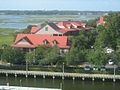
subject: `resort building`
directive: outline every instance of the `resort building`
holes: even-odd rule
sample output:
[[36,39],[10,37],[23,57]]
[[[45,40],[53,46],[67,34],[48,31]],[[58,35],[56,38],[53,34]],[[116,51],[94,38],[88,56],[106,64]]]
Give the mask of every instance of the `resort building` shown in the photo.
[[68,40],[68,37],[72,35],[78,35],[79,33],[82,29],[86,30],[90,30],[91,29],[87,27],[86,24],[79,21],[62,21],[64,22],[51,23],[45,24],[47,25],[37,26],[33,26],[31,29],[31,30],[30,34],[18,34],[15,40],[15,42],[11,45],[14,47],[21,48],[25,50],[26,51],[33,50],[37,47],[43,45],[49,46],[51,47],[55,46],[59,47],[61,52],[69,52],[67,51],[71,48],[70,47]]
[[80,30],[84,29],[85,30],[89,30],[92,28],[87,26],[86,25],[86,24],[79,21],[62,21],[64,22],[50,23],[49,23],[40,27],[41,26],[33,26],[31,29],[31,33],[34,34],[49,34],[55,36],[65,36],[78,35],[80,31]]
[[68,40],[68,37],[66,36],[53,36],[49,35],[45,34],[47,35],[35,34],[18,34],[15,41],[12,45],[14,47],[21,48],[25,50],[25,51],[34,50],[36,47],[44,45],[50,47],[56,46],[60,48],[61,52],[69,52],[67,51],[71,48],[70,47]]

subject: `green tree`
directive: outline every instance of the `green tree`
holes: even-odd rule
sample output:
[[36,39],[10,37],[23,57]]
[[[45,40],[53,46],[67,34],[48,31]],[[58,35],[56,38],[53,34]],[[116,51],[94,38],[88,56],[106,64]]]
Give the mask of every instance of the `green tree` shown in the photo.
[[15,64],[20,64],[24,63],[24,59],[25,61],[24,57],[24,53],[21,49],[17,48],[13,48],[9,46],[5,47],[3,50],[2,57],[3,61]]
[[87,25],[92,27],[96,28],[96,23],[98,20],[99,19],[95,19],[87,21]]
[[13,64],[21,64],[25,63],[25,59],[23,50],[19,48],[13,48],[13,50],[14,56],[13,54],[14,58],[12,61]]
[[59,63],[60,59],[60,49],[57,47],[55,46],[53,47],[49,50],[48,51],[46,54],[45,58],[44,59],[42,62],[43,64],[56,65],[58,61]]
[[0,60],[2,60],[2,57],[3,49],[0,49]]
[[86,57],[86,53],[87,49],[81,49],[76,47],[72,47],[68,53],[66,55],[66,64],[69,65],[79,65],[81,63],[86,61],[87,60]]
[[32,64],[34,62],[35,58],[35,52],[33,51],[29,52],[28,51],[25,55],[25,59],[27,64]]
[[120,38],[120,13],[111,13],[113,14],[108,14],[110,15],[106,16],[105,20],[106,19],[105,27],[106,29],[109,33],[110,39],[109,39],[112,45],[112,47],[116,49],[117,48],[117,44],[118,40],[116,40]]
[[98,48],[100,49],[92,49],[88,51],[87,56],[88,61],[93,64],[99,67],[99,66],[104,65],[105,65],[108,60],[107,59],[107,55],[104,50],[105,49],[100,48],[102,49]]
[[42,60],[44,60],[45,56],[46,58],[47,52],[48,52],[50,48],[45,46],[40,46],[36,48],[35,51],[35,62],[41,64],[42,64]]
[[14,60],[14,52],[12,48],[13,47],[8,46],[6,47],[5,47],[3,51],[2,56],[3,61],[4,61],[7,62],[5,61],[12,63],[12,60]]

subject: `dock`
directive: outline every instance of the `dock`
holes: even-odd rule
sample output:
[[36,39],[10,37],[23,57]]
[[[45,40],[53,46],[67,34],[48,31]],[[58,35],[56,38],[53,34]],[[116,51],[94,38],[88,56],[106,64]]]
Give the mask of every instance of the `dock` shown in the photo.
[[113,80],[114,83],[116,80],[120,80],[120,75],[117,75],[113,74],[115,75],[109,74],[89,74],[77,73],[73,73],[59,72],[52,72],[38,71],[30,71],[16,70],[2,70],[4,69],[0,70],[0,74],[5,74],[7,78],[9,75],[14,75],[16,77],[19,75],[24,75],[26,78],[30,76],[33,76],[33,78],[36,78],[40,76],[44,78],[49,77],[53,78],[54,80],[57,76],[58,77],[64,80],[66,78],[70,78],[74,80],[77,79],[85,80],[86,79],[91,79],[93,81],[96,79],[101,79],[102,81],[109,80]]

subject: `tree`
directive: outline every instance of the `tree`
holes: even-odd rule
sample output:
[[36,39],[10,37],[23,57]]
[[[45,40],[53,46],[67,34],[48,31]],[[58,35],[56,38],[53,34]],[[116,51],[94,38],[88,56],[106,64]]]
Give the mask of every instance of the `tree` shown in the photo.
[[92,27],[96,28],[96,22],[99,20],[97,19],[94,19],[87,21],[87,25]]
[[15,64],[20,64],[24,63],[24,53],[21,49],[17,48],[13,48],[9,46],[5,47],[3,50],[2,57],[3,61]]
[[31,30],[32,27],[37,25],[28,25],[26,29],[25,30],[24,28],[22,33],[26,34],[30,34]]
[[97,36],[94,44],[94,48],[96,49],[101,48],[105,48],[106,47],[105,44],[105,39],[106,39],[104,31],[100,31]]
[[120,13],[111,13],[113,14],[109,14],[109,15],[105,17],[106,21],[105,26],[106,29],[109,33],[110,38],[111,36],[110,40],[113,46],[113,48],[115,48],[116,50],[117,45],[117,41],[119,40],[116,40],[120,38]]
[[35,52],[33,51],[29,52],[28,51],[25,55],[25,57],[26,63],[31,64],[32,64],[35,58]]
[[6,47],[5,47],[3,51],[2,56],[3,61],[4,61],[7,62],[5,61],[12,63],[12,60],[14,60],[14,52],[12,48],[13,47],[8,46]]
[[13,54],[14,58],[12,61],[13,64],[21,64],[25,63],[25,59],[23,50],[19,48],[13,48],[14,56]]
[[82,49],[92,48],[90,47],[93,46],[93,45],[95,41],[96,35],[97,35],[96,31],[92,30],[90,31],[80,31],[80,34],[78,36],[74,36],[71,41],[72,45],[72,47],[76,47]]
[[85,61],[86,60],[85,55],[86,51],[85,53],[85,50],[82,50],[76,47],[75,49],[73,46],[67,54],[66,57],[66,64],[69,65],[79,65],[80,63]]
[[58,47],[54,46],[55,47],[51,47],[50,51],[49,49],[48,52],[47,51],[46,55],[43,61],[42,62],[43,64],[56,65],[57,63],[58,61],[59,63],[60,58],[59,60],[60,56],[60,49]]
[[106,30],[105,26],[103,25],[98,25],[97,28],[98,31],[101,31]]
[[89,62],[99,67],[99,66],[104,65],[106,64],[107,60],[107,55],[104,50],[105,49],[100,48],[102,49],[98,48],[100,49],[90,49],[87,54],[87,58]]
[[43,61],[41,60],[45,60],[43,59],[47,56],[46,55],[50,48],[45,46],[40,46],[36,48],[35,51],[35,62],[41,64],[43,64],[41,62]]
[[0,60],[2,60],[2,57],[3,49],[0,49]]

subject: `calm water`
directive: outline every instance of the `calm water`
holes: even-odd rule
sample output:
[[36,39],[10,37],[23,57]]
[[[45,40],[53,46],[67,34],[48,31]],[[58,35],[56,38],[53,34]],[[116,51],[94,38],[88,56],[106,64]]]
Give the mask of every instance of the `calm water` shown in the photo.
[[57,21],[72,20],[86,20],[93,19],[100,16],[101,15],[0,15],[0,28],[25,28],[29,25],[39,25],[44,22],[47,21]]
[[[27,78],[23,77],[19,77],[15,78],[16,77],[10,77],[10,76],[7,78],[3,76],[0,76],[0,85],[6,85],[7,81],[8,82],[11,84],[9,85],[20,86],[20,85],[23,86],[38,87],[43,88],[58,88],[60,87],[60,83],[63,83],[63,90],[120,90],[120,83],[118,82],[115,83],[111,82],[93,81],[95,82],[91,81],[87,81],[75,80],[75,81],[67,79],[68,80],[54,79],[54,80],[50,78],[42,79],[43,78],[38,78],[38,77],[35,79],[31,77]],[[21,79],[21,83],[20,81]]]

